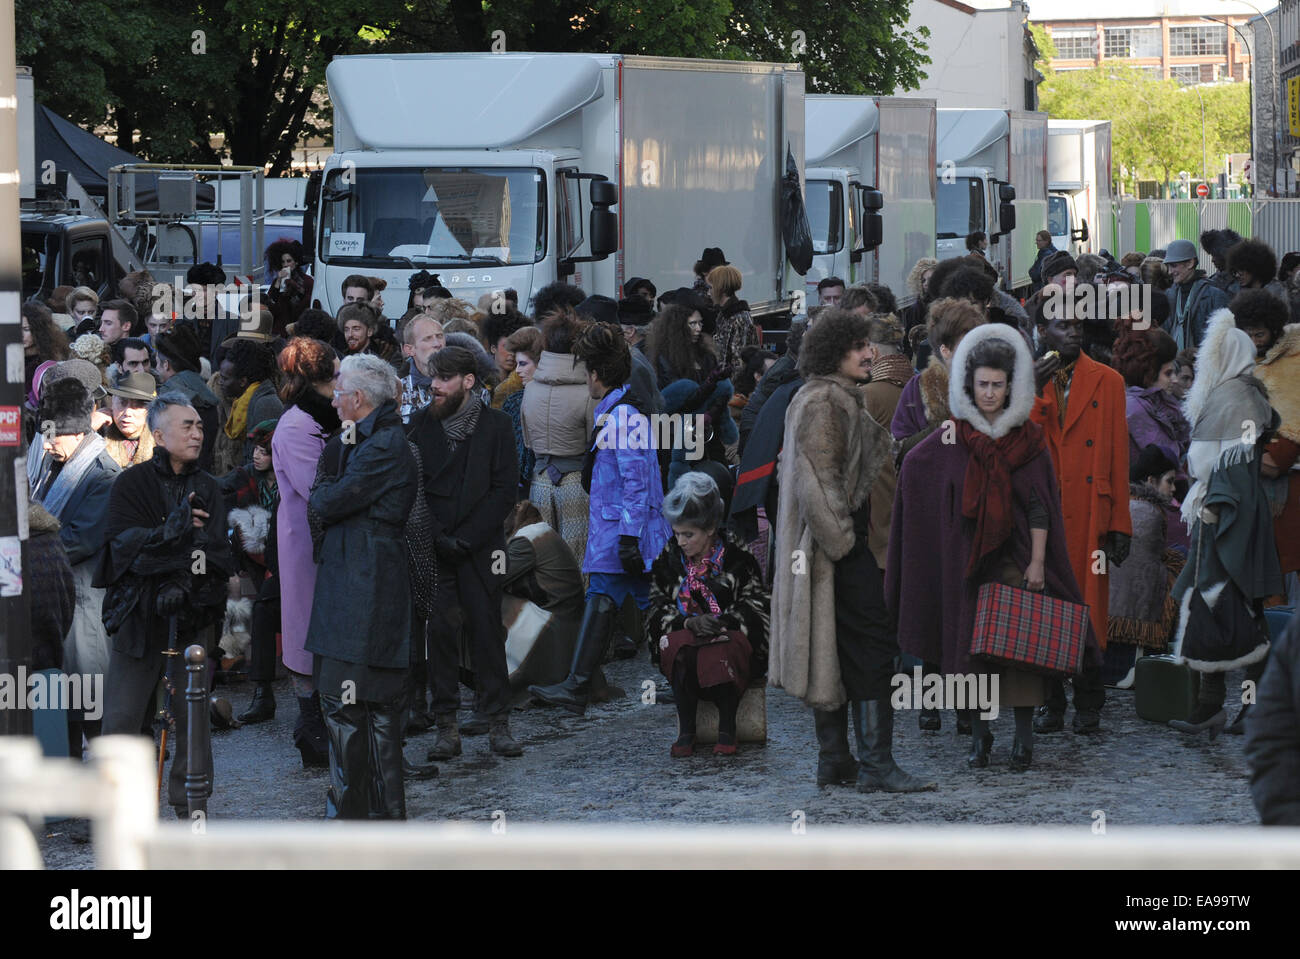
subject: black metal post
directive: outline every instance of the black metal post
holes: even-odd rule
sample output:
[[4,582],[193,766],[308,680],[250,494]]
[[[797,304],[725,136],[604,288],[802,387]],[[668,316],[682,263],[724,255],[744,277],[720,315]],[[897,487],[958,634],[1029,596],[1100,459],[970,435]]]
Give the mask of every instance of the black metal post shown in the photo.
[[206,685],[207,655],[203,645],[193,644],[185,650],[187,682],[185,695],[187,714],[187,765],[185,781],[185,791],[189,816],[193,818],[197,810],[206,816],[208,800],[212,792],[212,772],[208,765],[210,734],[209,704]]

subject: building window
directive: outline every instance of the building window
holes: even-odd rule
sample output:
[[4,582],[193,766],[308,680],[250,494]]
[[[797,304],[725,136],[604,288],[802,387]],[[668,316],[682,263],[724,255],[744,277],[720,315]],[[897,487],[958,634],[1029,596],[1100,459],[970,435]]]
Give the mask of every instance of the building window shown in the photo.
[[1226,56],[1227,28],[1222,25],[1194,25],[1171,27],[1169,31],[1170,41],[1170,56]]
[[1140,27],[1136,28],[1124,27],[1113,28],[1107,27],[1104,31],[1104,53],[1106,58],[1153,58],[1162,56],[1161,32],[1159,27]]
[[1095,59],[1097,55],[1096,44],[1097,40],[1096,31],[1092,29],[1065,29],[1055,31],[1050,35],[1057,49],[1059,59]]
[[1195,85],[1201,83],[1201,69],[1200,65],[1193,64],[1191,65],[1176,65],[1170,67],[1170,78],[1185,86],[1190,85]]

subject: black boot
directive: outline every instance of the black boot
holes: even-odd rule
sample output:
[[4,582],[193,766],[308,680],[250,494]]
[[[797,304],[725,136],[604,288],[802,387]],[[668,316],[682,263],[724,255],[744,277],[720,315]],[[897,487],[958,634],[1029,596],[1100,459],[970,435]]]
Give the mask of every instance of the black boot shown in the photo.
[[1064,731],[1064,712],[1055,710],[1048,706],[1042,706],[1037,709],[1032,725],[1034,733],[1047,734]]
[[994,738],[986,723],[980,722],[976,728],[973,723],[971,746],[971,751],[968,757],[968,765],[972,768],[986,768],[989,764],[990,753]]
[[299,749],[304,768],[324,768],[329,766],[329,750],[325,722],[323,718],[319,691],[314,691],[310,697],[298,697],[299,714],[294,733],[294,744]]
[[1202,702],[1198,704],[1187,720],[1171,720],[1167,725],[1181,732],[1189,734],[1194,734],[1208,730],[1210,740],[1215,739],[1225,726],[1226,720],[1226,712],[1220,704]]
[[819,750],[817,770],[817,786],[849,784],[855,782],[859,771],[859,765],[850,752],[847,729],[848,723],[848,710],[846,705],[833,710],[813,710]]
[[489,742],[491,751],[495,754],[508,757],[518,757],[523,755],[523,750],[519,743],[513,738],[508,723],[509,715],[508,711],[490,717]]
[[[404,777],[406,764],[402,752],[402,733],[406,717],[405,701],[401,700],[389,706],[372,703],[369,707],[369,716],[371,779],[370,818],[406,820]],[[418,767],[426,770],[430,767]]]
[[426,759],[431,762],[448,760],[462,754],[462,745],[459,733],[456,712],[436,715],[436,725],[438,733],[435,743],[427,752]]
[[941,728],[941,714],[939,710],[931,708],[922,708],[919,713],[918,724],[920,730],[925,731],[939,731]]
[[237,717],[238,722],[245,725],[263,722],[275,718],[276,705],[271,682],[258,682],[248,709]]
[[[329,746],[327,764],[331,783],[327,795],[327,818],[364,820],[369,818],[373,785],[370,780],[369,744],[370,736],[369,720],[365,707],[358,704],[344,705],[340,701],[325,697],[325,716],[321,721],[328,733]],[[319,711],[319,693],[309,698],[300,697],[300,704],[315,700]],[[306,766],[308,750],[300,745]]]
[[959,736],[969,736],[972,730],[971,715],[971,710],[962,710],[956,710],[956,731]]
[[1232,721],[1224,730],[1227,734],[1234,735],[1240,735],[1244,734],[1246,718],[1253,704],[1244,704]]
[[861,793],[882,790],[888,792],[917,792],[937,789],[936,783],[923,781],[900,770],[892,756],[892,739],[894,720],[893,708],[887,699],[853,701],[851,705],[858,745],[858,754],[861,767],[858,775],[857,788]]
[[561,706],[578,715],[585,713],[593,672],[598,666],[612,638],[617,609],[609,596],[597,595],[586,607],[569,674],[563,682],[549,686],[530,686],[528,690],[533,697],[548,705]]

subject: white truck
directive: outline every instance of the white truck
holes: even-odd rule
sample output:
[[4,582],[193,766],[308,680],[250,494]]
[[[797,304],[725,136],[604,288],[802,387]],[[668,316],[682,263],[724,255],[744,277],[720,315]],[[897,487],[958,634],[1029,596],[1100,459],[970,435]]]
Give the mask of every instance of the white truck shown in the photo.
[[[804,163],[804,76],[797,65],[590,54],[452,54],[337,56],[325,74],[335,119],[335,151],[325,163],[319,193],[309,196],[305,232],[314,239],[316,294],[330,312],[341,306],[341,282],[352,273],[378,276],[402,292],[414,271],[431,270],[453,294],[473,303],[483,294],[513,287],[526,311],[534,291],[562,279],[593,293],[620,297],[623,282],[634,275],[650,278],[661,291],[694,283],[693,265],[706,247],[719,247],[744,276],[741,293],[757,316],[789,314],[791,284],[780,223],[781,183],[789,150],[802,178]],[[389,295],[384,310],[395,318],[406,309],[403,297]]]
[[[889,286],[903,306],[916,298],[905,286],[908,274],[918,258],[935,256],[935,181],[930,171],[935,165],[936,110],[934,100],[867,96],[810,95],[805,100],[807,172],[807,208],[813,239],[814,263],[805,279],[807,303],[816,304],[816,287],[823,278],[834,275],[849,283],[876,282]],[[882,201],[879,214],[870,207]],[[879,221],[878,236],[872,221]],[[879,191],[879,201],[870,191]]]
[[1051,119],[1049,123],[1048,149],[1049,229],[1055,249],[1067,251],[1076,256],[1106,249],[1114,255],[1114,220],[1111,182],[1111,121]]
[[1015,294],[1030,287],[1029,269],[1038,255],[1034,235],[1047,227],[1047,156],[1048,122],[1045,113],[992,109],[941,109],[937,110],[937,150],[936,257],[943,259],[966,254],[965,237],[976,231],[986,232],[990,245],[986,254],[1001,273],[1003,288]]

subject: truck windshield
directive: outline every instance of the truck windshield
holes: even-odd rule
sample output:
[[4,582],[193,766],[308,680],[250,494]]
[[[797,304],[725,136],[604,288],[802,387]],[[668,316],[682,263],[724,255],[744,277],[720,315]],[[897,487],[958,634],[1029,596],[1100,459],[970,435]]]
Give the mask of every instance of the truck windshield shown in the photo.
[[1054,236],[1064,236],[1070,233],[1069,215],[1066,198],[1059,195],[1050,195],[1048,203],[1048,231]]
[[[53,272],[57,258],[58,244],[56,237],[51,234],[23,232],[21,238],[22,296],[24,301],[42,290],[52,291],[57,284]],[[45,281],[49,273],[49,282]]]
[[840,182],[821,180],[810,180],[806,182],[807,208],[814,254],[837,253],[843,247],[843,191]]
[[404,261],[417,266],[480,263],[503,265],[533,263],[545,256],[545,181],[539,169],[523,168],[351,168],[331,171],[322,189],[320,250],[324,262]]
[[964,237],[975,231],[985,229],[984,205],[980,179],[969,177],[959,177],[949,184],[939,178],[936,200],[936,238],[947,239]]

